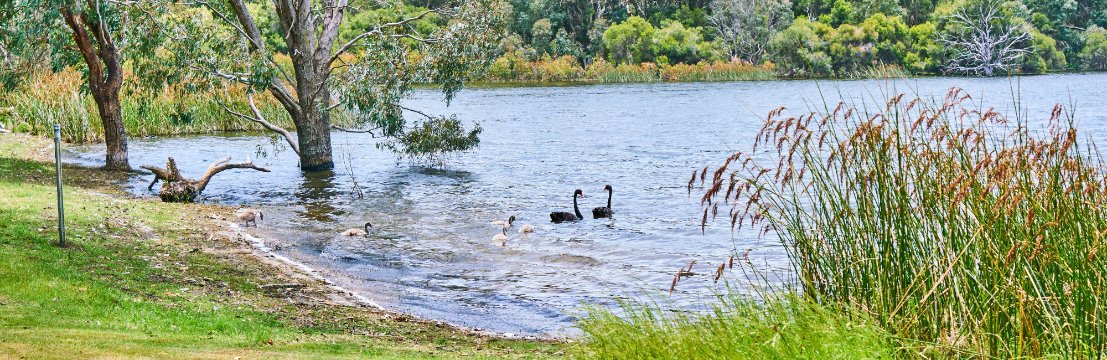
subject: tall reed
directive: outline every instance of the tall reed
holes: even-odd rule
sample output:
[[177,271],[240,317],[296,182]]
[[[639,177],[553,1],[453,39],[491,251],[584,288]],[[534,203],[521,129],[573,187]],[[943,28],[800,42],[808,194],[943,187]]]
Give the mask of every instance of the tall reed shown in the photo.
[[[1058,104],[1039,131],[978,104],[962,90],[952,89],[940,101],[896,95],[874,108],[845,104],[798,116],[785,116],[783,107],[769,112],[752,152],[739,152],[727,158],[720,168],[698,170],[688,184],[705,183],[703,221],[722,215],[735,227],[752,226],[767,235],[779,237],[787,251],[805,297],[817,303],[862,310],[881,322],[888,331],[921,346],[924,356],[968,355],[998,357],[1059,355],[1066,357],[1099,357],[1107,348],[1107,285],[1104,278],[1107,261],[1100,253],[1107,233],[1107,172],[1093,145],[1081,143],[1071,112]],[[774,155],[769,162],[757,149],[766,149]]]
[[629,83],[671,81],[721,81],[770,80],[776,77],[771,64],[761,65],[753,65],[742,62],[703,62],[691,65],[681,64],[659,66],[652,63],[630,64],[613,64],[599,57],[583,68],[577,59],[567,55],[559,57],[527,61],[512,52],[497,59],[481,81],[488,82],[575,82],[598,83]]
[[[240,91],[231,91],[229,100],[222,94],[205,91],[189,91],[187,85],[176,85],[153,91],[145,90],[126,91],[120,96],[124,125],[129,136],[134,137],[197,134],[232,131],[264,131],[260,126],[234,117],[224,110],[221,103],[243,112],[248,112],[244,94]],[[93,142],[102,140],[103,132],[96,106],[90,94],[83,90],[83,81],[78,71],[67,69],[56,73],[45,72],[36,73],[14,90],[0,95],[0,107],[7,108],[0,118],[7,128],[38,135],[51,135],[53,124],[60,123],[65,140],[71,142]],[[258,106],[269,121],[282,126],[291,127],[291,121],[278,103],[268,95],[258,96]]]

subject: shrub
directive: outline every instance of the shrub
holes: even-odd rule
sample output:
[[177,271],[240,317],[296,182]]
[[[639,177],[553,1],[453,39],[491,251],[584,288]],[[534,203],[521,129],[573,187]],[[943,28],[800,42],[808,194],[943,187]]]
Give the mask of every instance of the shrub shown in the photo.
[[[665,23],[663,27],[654,31],[650,49],[652,53],[656,56],[659,64],[678,63],[696,63],[705,57],[708,46],[703,43],[703,37],[700,28],[687,28],[679,22],[671,21]],[[665,57],[667,61],[661,61],[660,57]]]
[[610,26],[604,33],[602,38],[608,60],[616,63],[635,64],[653,60],[651,48],[655,28],[647,21],[641,17],[633,16],[623,22]]
[[1029,73],[1045,73],[1051,71],[1062,70],[1068,67],[1064,53],[1058,49],[1056,40],[1035,30],[1031,34],[1029,53],[1024,57],[1023,62],[1022,71]]
[[1078,55],[1082,62],[1085,69],[1092,70],[1107,70],[1107,31],[1103,28],[1093,25],[1088,28],[1084,33],[1085,41],[1084,47]]
[[769,45],[771,61],[777,64],[779,70],[789,76],[829,76],[832,72],[830,59],[825,50],[825,44],[818,32],[829,32],[829,26],[802,18],[798,18],[791,25],[775,35]]

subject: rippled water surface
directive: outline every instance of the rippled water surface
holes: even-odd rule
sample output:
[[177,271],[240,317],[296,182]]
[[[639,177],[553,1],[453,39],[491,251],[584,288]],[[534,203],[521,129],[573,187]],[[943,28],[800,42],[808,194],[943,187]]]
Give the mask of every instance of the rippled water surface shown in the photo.
[[[733,151],[748,150],[766,112],[781,105],[796,112],[844,98],[857,104],[880,102],[890,90],[940,98],[952,86],[962,87],[986,104],[1010,112],[1014,87],[1030,120],[1045,119],[1054,103],[1075,104],[1081,129],[1100,139],[1107,116],[1107,74],[1031,76],[1014,85],[1007,79],[926,78],[889,81],[796,81],[467,89],[448,108],[434,91],[419,92],[406,105],[481,123],[485,130],[479,149],[454,156],[444,169],[415,166],[375,147],[375,139],[362,135],[334,134],[336,170],[333,174],[304,176],[297,168],[294,154],[275,148],[267,136],[212,136],[131,140],[132,164],[163,164],[172,155],[186,174],[200,175],[210,162],[226,156],[251,157],[274,172],[229,171],[218,175],[206,191],[206,202],[263,207],[266,217],[259,230],[285,254],[321,269],[341,283],[391,308],[464,326],[529,335],[572,335],[573,316],[586,304],[611,305],[617,296],[648,297],[689,307],[709,302],[713,293],[722,289],[708,275],[685,278],[672,296],[667,294],[675,271],[695,259],[695,271],[706,273],[733,253],[751,249],[750,258],[758,267],[783,272],[788,260],[772,239],[758,240],[755,233],[732,233],[726,223],[708,227],[701,234],[698,196],[689,196],[685,185],[691,170],[718,163]],[[605,184],[613,185],[615,218],[554,225],[549,222],[550,211],[571,211],[573,189],[582,189],[581,210],[586,215],[606,201]],[[490,241],[499,229],[487,223],[513,215],[519,219],[516,225],[533,224],[538,232],[524,237],[513,230],[505,247]],[[93,163],[101,160],[102,147],[75,148],[74,161]],[[371,221],[377,230],[365,238],[341,237],[338,232]],[[131,191],[145,195],[148,178],[136,177],[127,185]],[[364,197],[357,196],[355,180]]]

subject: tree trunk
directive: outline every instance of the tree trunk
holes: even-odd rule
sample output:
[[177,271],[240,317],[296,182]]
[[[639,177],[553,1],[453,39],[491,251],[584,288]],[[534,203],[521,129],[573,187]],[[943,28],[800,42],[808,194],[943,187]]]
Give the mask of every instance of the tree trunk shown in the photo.
[[111,170],[130,170],[128,157],[127,138],[122,117],[118,88],[113,91],[92,86],[93,95],[103,127],[106,150],[105,168]]
[[112,170],[130,170],[125,133],[121,112],[119,93],[123,79],[122,59],[120,52],[106,26],[97,18],[92,18],[82,13],[75,13],[68,7],[61,7],[61,12],[72,33],[74,42],[88,69],[87,77],[89,88],[97,105],[104,131],[106,150],[105,168]]
[[332,156],[331,138],[329,117],[325,109],[317,104],[312,104],[304,107],[300,117],[295,121],[300,152],[300,162],[301,170],[310,172],[314,171],[329,170],[334,167]]

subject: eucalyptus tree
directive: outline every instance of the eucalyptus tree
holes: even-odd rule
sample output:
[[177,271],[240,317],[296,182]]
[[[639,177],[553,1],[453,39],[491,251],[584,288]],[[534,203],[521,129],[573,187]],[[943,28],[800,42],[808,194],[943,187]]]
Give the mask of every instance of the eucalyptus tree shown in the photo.
[[[389,139],[378,145],[413,157],[432,157],[445,152],[469,149],[478,144],[479,125],[467,130],[457,117],[432,116],[399,103],[419,83],[436,83],[448,101],[472,78],[479,75],[495,58],[498,41],[502,38],[510,8],[501,0],[475,0],[429,9],[400,18],[350,31],[344,21],[351,12],[364,11],[373,6],[398,6],[365,1],[353,5],[346,0],[280,0],[249,2],[245,0],[194,0],[190,3],[205,13],[176,29],[194,38],[190,42],[175,42],[173,52],[187,69],[224,85],[237,84],[246,86],[249,109],[226,108],[229,113],[260,125],[282,136],[297,155],[303,172],[333,169],[331,130],[355,131]],[[265,118],[255,105],[254,96],[257,91],[267,92],[278,101],[295,125],[295,135]],[[343,110],[341,115],[353,118],[358,130],[336,127],[331,115]],[[262,31],[275,31],[284,46],[279,50],[266,44]],[[425,19],[439,24],[432,31],[422,31],[412,25]],[[259,16],[275,19],[276,29],[259,28]],[[405,120],[405,114],[422,119],[412,124]]]
[[75,65],[81,69],[89,91],[94,99],[103,128],[106,147],[105,167],[114,170],[129,170],[127,140],[120,103],[120,93],[124,83],[124,62],[154,56],[154,50],[162,38],[154,24],[159,10],[154,2],[129,2],[94,0],[14,0],[5,4],[4,15],[0,20],[4,22],[5,47],[4,51],[5,61],[12,61],[12,57],[21,57],[25,60],[49,59],[54,70]]

